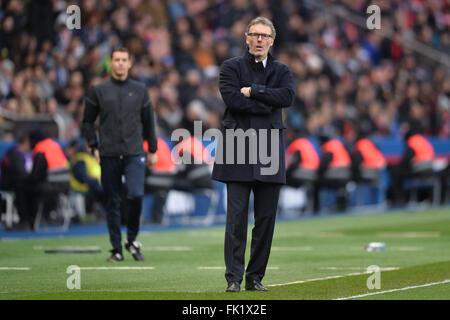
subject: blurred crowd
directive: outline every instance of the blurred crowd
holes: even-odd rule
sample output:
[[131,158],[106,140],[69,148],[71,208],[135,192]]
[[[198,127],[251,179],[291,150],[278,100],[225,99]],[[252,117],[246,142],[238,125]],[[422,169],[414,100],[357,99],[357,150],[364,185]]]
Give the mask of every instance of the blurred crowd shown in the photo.
[[[119,45],[126,45],[133,54],[134,64],[130,75],[147,85],[157,117],[158,135],[167,138],[176,127],[193,128],[193,120],[202,120],[205,127],[218,127],[224,108],[218,89],[218,76],[221,63],[227,58],[245,53],[244,31],[247,24],[255,16],[265,16],[273,21],[277,31],[273,53],[276,58],[290,67],[296,79],[296,99],[293,106],[286,110],[287,137],[290,142],[305,128],[312,135],[325,126],[349,142],[354,139],[355,124],[364,123],[371,133],[387,137],[401,137],[403,123],[418,121],[427,135],[450,137],[450,86],[449,67],[404,45],[402,41],[410,39],[431,48],[439,54],[446,55],[450,52],[450,0],[409,1],[327,0],[322,1],[272,0],[84,0],[76,1],[54,0],[0,0],[0,99],[1,115],[10,114],[26,117],[42,114],[57,116],[64,124],[63,140],[79,137],[84,95],[88,88],[108,76],[111,49]],[[381,9],[381,30],[371,30],[328,13],[325,9],[335,5],[344,8],[357,17],[367,18],[366,7],[376,3]],[[68,5],[81,7],[81,29],[69,30],[66,25]]]

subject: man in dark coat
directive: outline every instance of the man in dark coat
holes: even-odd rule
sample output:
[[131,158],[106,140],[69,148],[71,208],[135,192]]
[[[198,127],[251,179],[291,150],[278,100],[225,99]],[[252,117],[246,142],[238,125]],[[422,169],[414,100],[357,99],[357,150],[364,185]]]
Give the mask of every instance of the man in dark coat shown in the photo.
[[259,17],[250,22],[246,31],[246,43],[249,49],[244,56],[229,59],[222,63],[219,82],[220,91],[226,106],[223,122],[222,137],[218,144],[213,172],[213,179],[227,183],[227,218],[225,238],[225,258],[226,270],[225,277],[228,283],[227,292],[240,292],[240,285],[243,279],[245,264],[245,257],[250,191],[254,192],[254,205],[255,225],[252,231],[251,256],[246,271],[246,290],[268,291],[261,283],[268,262],[273,234],[279,195],[281,185],[286,183],[284,127],[282,119],[282,109],[290,106],[294,98],[294,85],[292,75],[288,67],[277,61],[270,55],[269,50],[273,45],[276,33],[271,21],[265,18]]
[[[124,201],[129,209],[127,224],[127,241],[125,245],[126,250],[130,252],[136,261],[145,260],[141,250],[142,244],[136,241],[139,230],[145,179],[145,164],[150,168],[156,163],[157,140],[155,130],[152,105],[147,90],[143,84],[129,78],[129,71],[131,67],[131,57],[128,49],[122,47],[113,50],[111,56],[112,77],[91,88],[85,97],[86,105],[83,117],[83,134],[92,152],[101,166],[101,180],[105,196],[107,216],[107,223],[110,236],[110,241],[113,247],[111,257],[107,260],[111,262],[123,261],[121,237],[121,217],[120,213],[121,201],[122,174],[125,177],[127,192],[127,201]],[[96,135],[95,121],[100,117],[99,134],[99,142]],[[143,146],[144,139],[148,141],[148,153],[144,153]]]

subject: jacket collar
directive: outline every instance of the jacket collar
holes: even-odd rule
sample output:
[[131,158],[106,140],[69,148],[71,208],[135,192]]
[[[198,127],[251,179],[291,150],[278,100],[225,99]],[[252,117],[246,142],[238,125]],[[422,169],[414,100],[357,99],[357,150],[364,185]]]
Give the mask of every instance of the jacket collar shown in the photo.
[[[245,57],[252,66],[256,66],[257,64],[256,59],[255,61],[255,56],[250,53],[247,47],[247,50],[245,54]],[[266,68],[270,65],[274,58],[273,57],[269,51],[267,58],[267,61]]]
[[118,84],[120,85],[124,84],[128,82],[129,77],[128,76],[125,80],[121,80],[114,78],[112,75],[110,78],[112,83],[113,82],[114,84]]

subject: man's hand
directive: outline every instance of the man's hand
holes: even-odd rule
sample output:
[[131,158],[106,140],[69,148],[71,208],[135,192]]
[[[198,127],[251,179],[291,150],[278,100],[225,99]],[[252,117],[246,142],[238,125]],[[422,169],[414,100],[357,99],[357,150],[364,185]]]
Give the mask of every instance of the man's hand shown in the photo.
[[157,153],[149,153],[147,154],[146,163],[148,168],[151,169],[153,168],[156,163],[158,158],[156,154]]
[[100,163],[100,156],[99,151],[98,149],[94,149],[92,152],[98,163]]
[[251,91],[251,87],[245,87],[241,88],[240,92],[245,96],[248,98],[250,98]]

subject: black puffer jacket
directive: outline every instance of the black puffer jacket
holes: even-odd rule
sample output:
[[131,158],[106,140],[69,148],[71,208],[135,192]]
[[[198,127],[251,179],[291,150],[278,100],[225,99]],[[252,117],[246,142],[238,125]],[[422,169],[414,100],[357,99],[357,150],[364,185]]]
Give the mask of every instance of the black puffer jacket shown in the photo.
[[[134,156],[144,154],[143,147],[143,140],[147,140],[149,145],[149,152],[155,153],[157,146],[153,110],[148,93],[144,85],[136,81],[129,79],[123,81],[112,78],[99,84],[90,89],[85,98],[85,109],[83,119],[83,135],[86,139],[90,148],[98,148],[101,156]],[[95,122],[98,116],[100,117],[99,128],[99,144],[98,142],[95,127]]]

